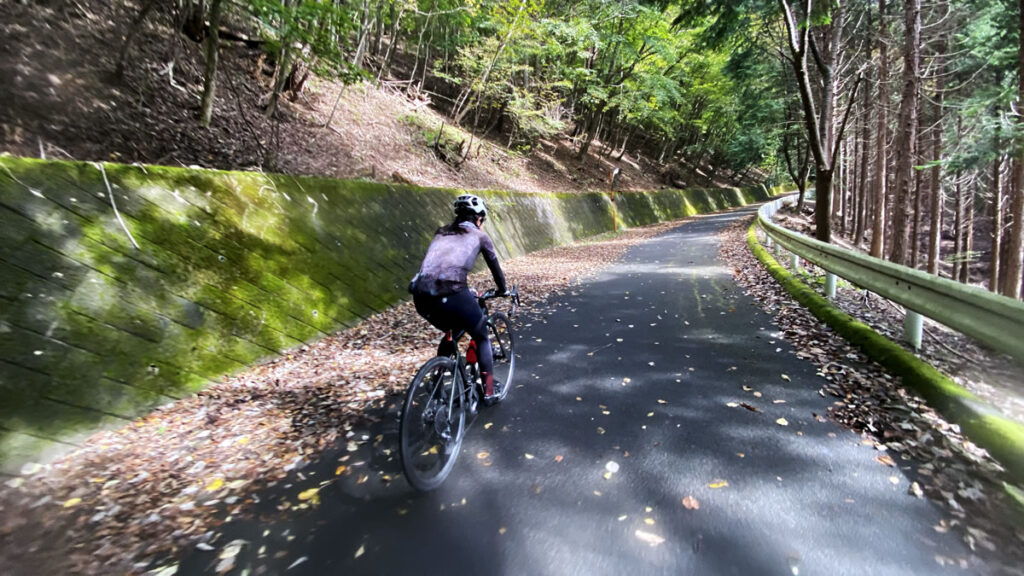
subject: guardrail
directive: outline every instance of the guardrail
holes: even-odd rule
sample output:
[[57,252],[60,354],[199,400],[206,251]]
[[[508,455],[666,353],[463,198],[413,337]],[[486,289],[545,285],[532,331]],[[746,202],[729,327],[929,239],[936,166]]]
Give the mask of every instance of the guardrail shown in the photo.
[[972,337],[994,349],[1008,354],[1020,363],[1024,363],[1024,303],[977,288],[836,246],[790,231],[770,221],[771,217],[790,197],[775,200],[762,206],[758,213],[758,224],[770,239],[790,252],[824,269],[829,273],[826,282],[826,295],[834,299],[836,276],[902,305],[908,310],[904,325],[908,341],[916,348],[920,348],[922,315],[932,319]]

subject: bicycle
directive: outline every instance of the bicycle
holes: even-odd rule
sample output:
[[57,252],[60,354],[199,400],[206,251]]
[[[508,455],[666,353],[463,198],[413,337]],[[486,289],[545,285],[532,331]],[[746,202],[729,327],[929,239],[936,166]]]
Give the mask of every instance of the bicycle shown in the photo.
[[[404,473],[410,484],[419,491],[430,491],[440,486],[454,467],[465,433],[467,415],[475,415],[483,394],[479,364],[476,360],[476,344],[471,339],[465,355],[460,352],[458,344],[465,332],[448,330],[439,345],[439,354],[421,366],[407,389],[400,424],[400,455]],[[509,321],[519,307],[518,287],[514,286],[507,294],[501,295],[490,289],[478,297],[478,303],[485,315],[494,359],[494,378],[503,384],[496,394],[495,403],[503,402],[511,388],[515,368],[514,335]],[[488,315],[487,300],[505,296],[511,298],[511,307],[508,314],[500,311]]]

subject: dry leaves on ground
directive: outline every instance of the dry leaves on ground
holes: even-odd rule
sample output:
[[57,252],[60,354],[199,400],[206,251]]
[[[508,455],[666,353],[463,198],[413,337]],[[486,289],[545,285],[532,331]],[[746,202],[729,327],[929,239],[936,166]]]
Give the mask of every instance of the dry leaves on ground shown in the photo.
[[[948,422],[881,367],[868,359],[792,299],[756,260],[746,243],[746,232],[752,220],[744,218],[722,233],[722,257],[733,267],[735,280],[772,316],[783,337],[797,348],[797,355],[817,365],[822,384],[819,394],[833,401],[828,410],[831,419],[861,434],[864,443],[887,455],[878,462],[888,466],[891,461],[914,482],[909,495],[923,494],[941,506],[948,517],[946,527],[958,529],[967,545],[997,569],[1008,574],[1020,574],[1019,567],[1024,564],[1024,529],[1018,524],[1019,510],[1007,497],[1001,483],[1002,468],[984,451],[967,440],[956,425]],[[890,326],[901,327],[902,318],[880,317],[877,309],[854,305],[865,297],[846,297],[846,311],[856,318],[871,317],[891,335]],[[948,368],[948,363],[936,362],[940,368]]]
[[[421,319],[408,301],[369,318],[351,328],[217,383],[196,395],[167,406],[120,429],[96,434],[83,443],[83,447],[32,475],[13,479],[0,494],[0,536],[7,543],[0,552],[0,565],[33,567],[35,573],[44,562],[48,571],[87,574],[134,572],[144,569],[152,559],[175,555],[188,546],[216,542],[218,526],[229,516],[246,515],[263,489],[274,486],[311,463],[332,446],[347,446],[350,452],[373,439],[356,434],[391,395],[400,393],[417,367],[434,353],[439,333]],[[573,245],[546,250],[502,263],[507,277],[519,285],[526,316],[540,320],[562,306],[548,298],[617,259],[629,247],[674,226],[667,223]],[[490,277],[478,274],[470,279],[475,286],[487,287]],[[314,505],[315,492],[300,494],[300,501]],[[351,467],[339,466],[336,474],[353,474]]]

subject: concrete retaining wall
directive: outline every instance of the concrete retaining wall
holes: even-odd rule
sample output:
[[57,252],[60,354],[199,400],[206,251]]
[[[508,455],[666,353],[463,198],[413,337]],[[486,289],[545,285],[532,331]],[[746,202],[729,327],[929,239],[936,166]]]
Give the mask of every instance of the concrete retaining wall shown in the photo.
[[[406,288],[436,227],[448,221],[455,190],[276,175],[105,164],[103,173],[95,164],[0,158],[0,473],[15,473],[21,465],[65,450],[99,427],[119,425],[161,404],[192,393],[219,377],[350,325],[407,297]],[[527,194],[478,191],[492,209],[488,229],[502,257],[507,258],[610,231],[614,221],[608,194]],[[616,194],[620,221],[631,227],[768,199],[768,190],[720,189]]]

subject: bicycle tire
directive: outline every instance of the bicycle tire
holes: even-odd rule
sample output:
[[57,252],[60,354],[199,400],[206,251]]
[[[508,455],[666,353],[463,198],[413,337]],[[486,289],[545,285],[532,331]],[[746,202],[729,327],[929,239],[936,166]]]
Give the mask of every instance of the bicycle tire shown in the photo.
[[503,401],[507,396],[511,388],[515,372],[515,355],[514,351],[515,339],[511,323],[507,315],[502,312],[495,312],[488,317],[487,323],[494,361],[494,377],[502,382],[501,392],[496,397],[497,402]]
[[400,455],[404,474],[409,484],[419,491],[430,491],[441,485],[453,468],[458,456],[465,432],[466,417],[464,404],[462,400],[456,365],[453,359],[448,357],[436,357],[429,360],[420,368],[407,389],[400,425]]

